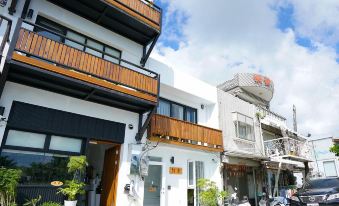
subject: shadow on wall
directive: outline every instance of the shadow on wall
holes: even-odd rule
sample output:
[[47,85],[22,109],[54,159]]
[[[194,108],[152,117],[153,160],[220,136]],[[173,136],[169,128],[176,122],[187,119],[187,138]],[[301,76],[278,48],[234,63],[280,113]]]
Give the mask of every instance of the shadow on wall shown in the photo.
[[161,62],[151,58],[149,58],[148,62],[147,60],[146,68],[147,68],[160,74],[161,83],[162,83],[166,84],[170,86],[174,86],[174,72],[172,68],[165,64]]

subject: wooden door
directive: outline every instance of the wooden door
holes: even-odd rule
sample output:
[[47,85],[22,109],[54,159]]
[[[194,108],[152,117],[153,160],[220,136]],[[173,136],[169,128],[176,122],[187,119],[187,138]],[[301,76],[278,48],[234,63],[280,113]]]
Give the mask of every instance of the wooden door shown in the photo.
[[118,145],[113,147],[106,150],[105,153],[103,171],[102,180],[102,191],[100,203],[101,206],[115,206],[116,204],[116,193],[118,182],[119,158],[120,160],[120,145]]

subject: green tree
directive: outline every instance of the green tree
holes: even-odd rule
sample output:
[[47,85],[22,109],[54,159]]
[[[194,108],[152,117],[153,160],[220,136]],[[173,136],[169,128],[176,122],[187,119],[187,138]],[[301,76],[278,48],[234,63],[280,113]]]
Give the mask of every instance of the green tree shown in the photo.
[[228,195],[226,191],[220,191],[216,185],[216,183],[207,179],[198,179],[197,188],[198,186],[199,196],[199,201],[200,205],[205,206],[217,206],[218,204],[218,202],[220,202]]
[[336,156],[339,156],[339,143],[336,143],[336,144],[331,147],[330,146],[330,151],[336,154]]

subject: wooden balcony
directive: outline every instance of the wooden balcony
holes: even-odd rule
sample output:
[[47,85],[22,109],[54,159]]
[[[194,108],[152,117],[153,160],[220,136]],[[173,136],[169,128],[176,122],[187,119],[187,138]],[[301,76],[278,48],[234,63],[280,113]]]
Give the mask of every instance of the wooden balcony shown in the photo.
[[72,12],[106,28],[129,38],[143,45],[147,45],[151,41],[160,34],[161,28],[161,24],[162,12],[161,8],[147,0],[48,0],[48,1]]
[[118,8],[119,8],[127,13],[143,22],[159,31],[160,31],[161,17],[161,12],[160,8],[157,7],[151,2],[146,1],[142,0],[105,0],[105,1],[114,6]]
[[223,152],[223,143],[222,132],[223,131],[203,126],[180,120],[166,116],[157,114],[152,117],[150,126],[148,130],[148,138],[152,141],[159,141],[165,143],[177,145],[184,146],[196,149],[211,151],[219,152]]
[[[46,84],[54,83],[54,89],[64,87],[62,90],[69,93],[71,89],[79,91],[76,92],[83,92],[82,97],[87,100],[104,100],[119,103],[121,107],[138,111],[143,111],[155,106],[158,98],[159,75],[151,71],[119,58],[120,64],[115,63],[93,55],[84,51],[74,48],[63,43],[52,40],[27,29],[18,27],[17,36],[12,43],[14,47],[11,56],[11,63],[15,64],[9,76],[16,81],[23,80],[26,84],[28,77],[33,76],[37,78],[31,80],[28,84],[35,86],[40,80],[45,84],[37,87],[46,87]],[[28,74],[28,71],[38,70],[54,75],[49,78],[40,74]],[[77,86],[69,81],[58,81],[57,77],[60,77],[73,80],[84,84]],[[81,91],[87,88],[89,91]],[[110,94],[116,94],[114,97]]]

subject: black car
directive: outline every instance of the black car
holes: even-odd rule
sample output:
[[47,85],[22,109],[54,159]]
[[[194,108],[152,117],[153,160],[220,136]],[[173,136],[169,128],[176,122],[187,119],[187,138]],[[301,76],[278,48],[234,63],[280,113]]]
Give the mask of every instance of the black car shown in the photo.
[[339,206],[339,178],[325,178],[323,179],[319,179],[309,180],[304,183],[303,187],[299,189],[297,193],[291,198],[291,205],[294,206],[320,206],[324,205]]

